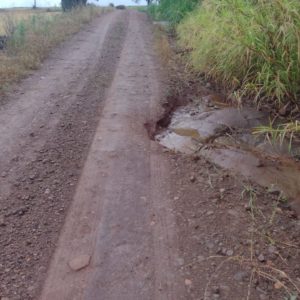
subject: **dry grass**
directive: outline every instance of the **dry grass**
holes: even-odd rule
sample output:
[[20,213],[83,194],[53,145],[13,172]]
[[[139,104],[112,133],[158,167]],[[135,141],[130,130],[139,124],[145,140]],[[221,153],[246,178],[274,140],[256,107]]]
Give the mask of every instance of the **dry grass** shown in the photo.
[[36,10],[30,9],[4,9],[0,10],[0,35],[4,35],[6,33],[5,28],[5,20],[8,15],[15,23],[19,23],[19,22],[28,20],[29,19],[33,16],[37,16],[42,14],[44,16],[51,17],[55,15],[61,14],[61,12],[59,11],[49,11],[45,9],[34,9]]
[[46,58],[50,51],[57,45],[73,34],[79,31],[83,25],[88,23],[94,18],[100,15],[104,9],[93,7],[87,7],[85,8],[77,9],[67,13],[51,12],[32,14],[32,10],[21,12],[17,11],[13,17],[9,16],[1,19],[5,21],[3,28],[8,24],[10,28],[13,24],[14,29],[5,51],[0,52],[0,91],[5,89],[8,85],[22,78],[30,70],[37,69],[42,61]]

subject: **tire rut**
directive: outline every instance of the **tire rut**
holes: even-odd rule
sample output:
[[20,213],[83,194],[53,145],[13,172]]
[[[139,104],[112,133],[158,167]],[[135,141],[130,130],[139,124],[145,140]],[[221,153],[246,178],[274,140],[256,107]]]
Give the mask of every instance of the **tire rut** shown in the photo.
[[[48,264],[75,190],[76,184],[78,180],[99,120],[104,99],[115,73],[126,36],[128,24],[128,14],[122,14],[110,26],[106,35],[101,56],[92,73],[82,74],[83,79],[79,83],[73,82],[74,90],[69,91],[72,102],[68,107],[56,106],[57,110],[64,110],[60,121],[55,125],[55,129],[44,146],[39,151],[33,161],[27,163],[25,168],[18,169],[18,176],[15,180],[9,196],[1,199],[0,216],[4,216],[5,223],[0,226],[0,243],[1,247],[0,266],[0,295],[12,299],[32,299],[36,297],[46,272]],[[31,136],[32,143],[40,137],[33,132]],[[20,160],[16,156],[12,163],[17,166]],[[80,86],[79,91],[74,85]],[[73,94],[75,89],[76,95]]]

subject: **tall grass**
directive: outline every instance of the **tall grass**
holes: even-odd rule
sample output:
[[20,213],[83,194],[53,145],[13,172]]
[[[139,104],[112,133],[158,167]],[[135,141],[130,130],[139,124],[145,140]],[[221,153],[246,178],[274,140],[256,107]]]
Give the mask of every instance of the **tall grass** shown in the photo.
[[21,20],[14,23],[12,17],[7,16],[7,22],[11,31],[6,51],[0,53],[0,90],[2,90],[8,85],[24,76],[28,70],[36,69],[47,56],[53,47],[54,47],[71,35],[79,31],[82,26],[87,23],[100,14],[103,10],[92,7],[87,7],[85,8],[75,9],[71,12],[52,15],[42,14],[33,15],[25,20]]
[[155,5],[155,4],[149,6],[148,10],[151,16],[155,19],[164,20],[168,21],[172,24],[174,25],[178,23],[183,19],[185,15],[194,9],[201,1],[202,0],[160,0],[159,5]]
[[299,105],[300,95],[300,0],[204,0],[201,6],[189,15],[178,27],[178,32],[181,46],[190,49],[189,60],[196,70],[203,71],[209,76],[231,89],[238,100],[251,96],[256,103],[263,101],[269,101],[279,107],[289,101]]

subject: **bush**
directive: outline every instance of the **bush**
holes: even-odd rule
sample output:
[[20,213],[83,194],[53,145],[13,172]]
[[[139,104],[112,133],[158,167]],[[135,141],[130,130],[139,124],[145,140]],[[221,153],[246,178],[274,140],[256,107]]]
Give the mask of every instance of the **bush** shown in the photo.
[[148,12],[153,19],[156,20],[160,20],[169,21],[172,25],[176,25],[177,24],[183,19],[185,15],[194,9],[201,1],[202,0],[161,0],[158,5],[154,4],[150,4],[148,7]]
[[195,69],[206,72],[212,78],[222,83],[227,87],[232,89],[238,100],[246,96],[253,96],[255,101],[271,101],[279,108],[288,101],[299,102],[300,92],[300,37],[299,33],[300,23],[300,0],[205,0],[201,7],[197,9],[179,25],[178,30],[181,45],[190,50],[190,60]]
[[161,0],[159,6],[159,11],[161,15],[161,18],[166,20],[174,24],[178,23],[183,19],[186,14],[195,9],[195,7],[202,1],[196,0]]

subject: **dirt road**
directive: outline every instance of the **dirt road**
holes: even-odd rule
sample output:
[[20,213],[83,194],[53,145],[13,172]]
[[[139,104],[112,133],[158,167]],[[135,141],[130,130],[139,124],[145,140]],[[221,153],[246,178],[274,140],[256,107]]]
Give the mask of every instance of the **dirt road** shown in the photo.
[[[0,113],[0,300],[24,300],[31,299],[54,300],[126,300],[169,299],[205,300],[278,299],[300,292],[298,285],[300,281],[299,250],[300,222],[288,203],[281,203],[277,191],[269,192],[241,176],[222,169],[197,154],[186,156],[167,150],[148,137],[163,113],[162,104],[174,100],[173,90],[183,99],[201,98],[191,84],[181,90],[179,72],[173,72],[166,81],[155,53],[151,23],[145,14],[127,10],[111,12],[102,16],[52,53],[40,69],[32,74],[1,100]],[[205,95],[213,92],[205,88]],[[204,89],[196,81],[197,88]]]
[[[168,193],[171,188],[167,179],[168,165],[161,155],[156,144],[149,139],[145,124],[149,124],[159,117],[161,96],[159,80],[159,72],[152,48],[151,31],[146,15],[131,11],[108,13],[53,53],[40,70],[27,79],[9,95],[1,109],[0,116],[1,221],[0,296],[12,299],[29,299],[37,297],[43,299],[181,299],[182,290],[174,269],[176,250],[175,220],[169,212]],[[86,254],[90,260],[89,265],[80,271],[70,269],[70,261]]]

